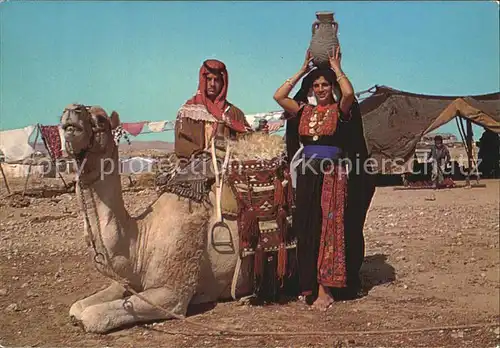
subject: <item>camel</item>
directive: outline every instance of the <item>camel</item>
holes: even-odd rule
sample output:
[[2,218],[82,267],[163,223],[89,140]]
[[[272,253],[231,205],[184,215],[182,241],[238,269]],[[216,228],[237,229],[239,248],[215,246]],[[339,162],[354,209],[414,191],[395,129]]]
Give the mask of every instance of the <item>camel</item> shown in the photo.
[[[71,319],[83,327],[86,332],[102,333],[136,324],[185,316],[189,304],[209,303],[231,298],[231,285],[238,258],[238,235],[236,222],[227,221],[234,248],[219,245],[215,249],[210,230],[216,222],[215,197],[211,192],[208,200],[213,204],[194,203],[170,193],[164,193],[141,215],[133,218],[125,209],[119,172],[118,149],[112,137],[112,130],[119,125],[119,115],[115,111],[110,116],[100,107],[89,108],[78,104],[69,104],[60,118],[69,155],[76,158],[79,168],[77,191],[80,207],[89,212],[85,219],[84,232],[96,269],[113,280],[107,288],[74,303],[69,312]],[[242,271],[238,279],[236,296],[241,297],[252,293],[250,278]],[[223,235],[215,233],[214,239],[228,239],[226,230]],[[133,295],[122,286],[123,281],[137,293]]]

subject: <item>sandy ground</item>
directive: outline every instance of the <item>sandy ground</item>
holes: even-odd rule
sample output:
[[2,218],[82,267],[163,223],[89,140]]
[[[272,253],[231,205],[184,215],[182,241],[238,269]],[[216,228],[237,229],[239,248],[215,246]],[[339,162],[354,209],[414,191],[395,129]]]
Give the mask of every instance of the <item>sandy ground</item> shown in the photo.
[[[232,336],[206,333],[201,329],[178,320],[134,327],[104,335],[86,334],[69,322],[68,313],[71,303],[105,287],[108,281],[93,270],[82,237],[83,220],[77,215],[77,204],[72,193],[48,198],[28,198],[29,206],[13,208],[9,199],[1,198],[0,221],[0,346],[77,346],[136,347],[144,344],[150,346],[195,347],[290,347],[495,347],[500,343],[499,304],[499,201],[500,187],[498,181],[483,180],[487,188],[401,191],[391,187],[377,188],[365,228],[367,251],[362,273],[365,285],[370,290],[367,296],[358,300],[336,303],[327,313],[318,313],[295,301],[280,305],[250,306],[230,302],[215,304],[190,316],[191,320],[216,328],[239,329],[258,332],[285,331],[301,334],[275,336],[260,334],[252,336]],[[156,196],[151,188],[139,189],[124,192],[127,207],[132,214],[139,214]],[[19,189],[23,181],[10,180],[12,188]],[[446,326],[464,325],[470,328],[450,329]],[[2,182],[0,196],[5,197],[5,188]],[[429,331],[412,331],[420,328],[436,328]]]

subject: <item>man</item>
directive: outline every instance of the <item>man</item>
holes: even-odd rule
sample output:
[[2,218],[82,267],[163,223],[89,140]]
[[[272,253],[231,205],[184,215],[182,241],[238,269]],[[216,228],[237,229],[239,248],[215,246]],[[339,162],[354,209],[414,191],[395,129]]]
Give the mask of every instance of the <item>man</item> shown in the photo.
[[228,83],[228,75],[225,64],[220,61],[211,59],[204,62],[199,71],[199,81],[197,93],[181,107],[178,113],[175,128],[175,153],[180,160],[186,162],[193,157],[205,151],[210,150],[211,141],[214,136],[218,155],[224,152],[227,139],[234,139],[243,134],[249,132],[251,128],[241,110],[227,101]]
[[447,147],[443,143],[443,138],[439,135],[434,136],[434,144],[431,148],[431,151],[428,158],[433,162],[431,179],[433,183],[433,187],[436,188],[443,183],[444,179],[444,173],[446,166],[446,164],[450,162],[451,158],[450,153]]
[[162,191],[168,191],[196,201],[202,201],[206,195],[206,188],[214,178],[214,173],[206,172],[206,168],[211,168],[212,158],[210,154],[213,139],[214,141],[216,158],[220,159],[224,157],[227,139],[236,139],[240,136],[252,130],[241,110],[226,100],[228,89],[228,75],[225,64],[217,60],[205,60],[200,68],[198,88],[196,94],[181,107],[178,112],[175,127],[175,135],[174,152],[179,161],[179,168],[174,171],[161,172],[156,179],[157,186],[162,187]]

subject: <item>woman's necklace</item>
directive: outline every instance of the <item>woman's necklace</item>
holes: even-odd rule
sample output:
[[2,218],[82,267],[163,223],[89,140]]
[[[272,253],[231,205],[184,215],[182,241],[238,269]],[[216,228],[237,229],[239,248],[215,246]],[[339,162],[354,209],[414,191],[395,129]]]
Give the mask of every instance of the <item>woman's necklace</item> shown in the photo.
[[[330,112],[330,109],[328,108],[317,106],[314,110],[314,112],[309,122],[309,134],[313,136],[313,141],[317,141],[319,138],[318,134],[320,131],[322,127],[325,118],[327,118]],[[326,112],[324,111],[326,108]]]

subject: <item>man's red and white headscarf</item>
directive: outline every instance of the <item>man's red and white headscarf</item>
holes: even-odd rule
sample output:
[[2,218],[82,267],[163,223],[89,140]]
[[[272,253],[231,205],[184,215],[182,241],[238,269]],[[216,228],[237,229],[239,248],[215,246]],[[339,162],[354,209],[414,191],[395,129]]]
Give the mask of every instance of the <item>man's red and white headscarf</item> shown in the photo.
[[[247,130],[244,124],[235,120],[230,120],[224,119],[225,113],[229,108],[230,104],[227,102],[228,80],[228,75],[226,67],[224,63],[218,60],[212,59],[203,62],[199,72],[199,79],[198,88],[196,94],[183,105],[179,111],[178,118],[187,117],[192,119],[213,122],[222,121],[226,121],[227,126],[238,132],[246,132]],[[206,89],[207,81],[206,76],[210,73],[221,76],[223,83],[222,89],[213,102],[206,96]]]

